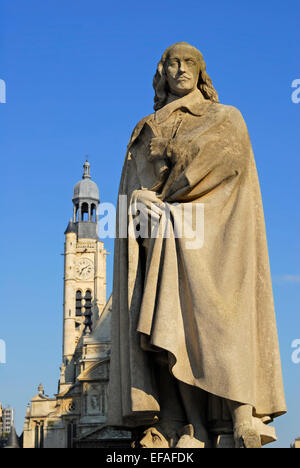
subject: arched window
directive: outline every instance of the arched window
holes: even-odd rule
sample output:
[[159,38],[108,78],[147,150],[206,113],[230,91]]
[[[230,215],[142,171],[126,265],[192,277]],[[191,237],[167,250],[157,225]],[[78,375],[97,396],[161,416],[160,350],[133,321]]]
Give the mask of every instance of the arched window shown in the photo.
[[85,314],[88,315],[88,314],[91,315],[92,303],[92,294],[90,290],[87,290],[85,296]]
[[88,334],[92,332],[92,327],[93,323],[92,318],[92,294],[90,290],[87,290],[85,296],[85,310],[84,314],[85,318],[84,323],[85,327],[83,332],[84,334]]
[[96,222],[96,206],[97,205],[93,204],[91,206],[91,222],[92,220],[95,224]]
[[81,221],[85,222],[89,221],[89,207],[88,203],[83,203],[81,207]]
[[81,291],[77,291],[76,294],[76,316],[78,317],[82,315],[82,295]]
[[79,221],[79,204],[76,204],[74,208],[74,220],[72,221],[77,222]]

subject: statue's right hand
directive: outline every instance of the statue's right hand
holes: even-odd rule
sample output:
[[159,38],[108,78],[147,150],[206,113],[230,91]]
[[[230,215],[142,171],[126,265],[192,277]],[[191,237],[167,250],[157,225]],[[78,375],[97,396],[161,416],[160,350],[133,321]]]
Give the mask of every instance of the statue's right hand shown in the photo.
[[146,190],[135,190],[132,195],[132,200],[134,211],[139,211],[141,216],[144,218],[145,222],[148,222],[150,218],[155,221],[159,221],[163,211],[164,203],[159,199],[154,191]]

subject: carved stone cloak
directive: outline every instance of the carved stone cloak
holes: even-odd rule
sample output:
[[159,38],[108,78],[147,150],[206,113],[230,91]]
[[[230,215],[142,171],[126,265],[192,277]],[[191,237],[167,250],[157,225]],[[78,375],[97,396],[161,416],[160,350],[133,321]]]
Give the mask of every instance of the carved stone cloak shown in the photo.
[[[256,417],[277,417],[286,411],[284,395],[262,202],[256,168],[248,132],[243,118],[236,108],[206,101],[198,90],[189,95],[170,103],[138,124],[130,140],[121,179],[119,195],[126,195],[129,207],[134,190],[151,188],[155,182],[153,167],[148,161],[146,147],[138,143],[145,121],[160,127],[179,109],[186,114],[177,134],[168,147],[168,154],[173,166],[163,190],[162,199],[171,213],[170,234],[168,238],[161,236],[150,240],[146,269],[140,240],[131,237],[120,238],[125,232],[119,221],[123,212],[119,203],[117,215],[117,237],[115,242],[112,329],[112,348],[110,378],[108,423],[117,426],[141,425],[150,422],[159,411],[159,400],[152,370],[152,353],[143,349],[141,337],[145,337],[152,346],[168,351],[170,371],[177,379],[220,397],[252,405]],[[190,239],[176,237],[176,227],[180,220],[180,206],[204,204],[204,242],[202,248],[188,249]],[[167,216],[161,215],[160,225],[165,230]]]

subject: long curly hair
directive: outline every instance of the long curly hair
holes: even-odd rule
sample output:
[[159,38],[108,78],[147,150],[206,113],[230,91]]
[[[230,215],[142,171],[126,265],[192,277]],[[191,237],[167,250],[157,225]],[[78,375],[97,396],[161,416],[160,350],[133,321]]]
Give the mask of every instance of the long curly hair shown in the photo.
[[153,80],[153,87],[155,91],[154,104],[154,110],[156,111],[164,106],[166,103],[168,95],[168,86],[167,79],[165,71],[165,65],[168,59],[170,51],[176,46],[181,45],[187,46],[192,48],[197,58],[200,70],[198,84],[198,88],[201,92],[205,99],[210,100],[214,102],[219,102],[218,94],[213,86],[211,78],[208,75],[206,71],[206,65],[202,55],[200,51],[186,42],[179,42],[174,44],[165,50],[159,63],[157,67],[156,73]]

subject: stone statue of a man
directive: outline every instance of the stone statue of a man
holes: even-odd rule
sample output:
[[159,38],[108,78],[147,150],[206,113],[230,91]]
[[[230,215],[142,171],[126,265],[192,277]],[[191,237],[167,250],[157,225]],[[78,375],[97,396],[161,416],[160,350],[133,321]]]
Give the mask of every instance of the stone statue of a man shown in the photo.
[[[145,431],[140,441],[142,447],[198,447],[211,447],[219,435],[232,433],[236,447],[258,447],[274,439],[265,424],[286,411],[283,388],[262,204],[256,169],[247,129],[240,112],[233,107],[220,104],[201,53],[187,43],[176,43],[164,52],[154,78],[155,112],[138,123],[130,140],[122,174],[119,194],[127,197],[127,206],[119,204],[118,220],[126,214],[128,226],[137,225],[141,236],[123,235],[120,223],[117,227],[114,267],[111,367],[108,423],[115,426],[141,428]],[[199,231],[204,232],[204,240],[197,242]],[[191,243],[191,231],[197,238]]]

